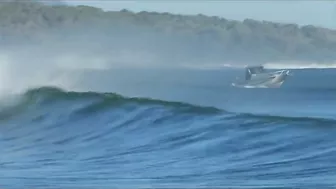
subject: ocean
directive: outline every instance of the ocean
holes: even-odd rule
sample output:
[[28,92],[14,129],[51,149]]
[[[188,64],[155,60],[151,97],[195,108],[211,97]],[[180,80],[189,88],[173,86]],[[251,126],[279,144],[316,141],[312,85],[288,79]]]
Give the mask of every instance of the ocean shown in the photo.
[[293,74],[285,82],[281,88],[271,89],[264,88],[254,89],[235,88],[230,85],[237,76],[243,77],[244,70],[226,69],[211,70],[173,69],[120,69],[100,71],[89,71],[71,75],[78,81],[70,87],[44,85],[28,88],[18,95],[3,97],[0,102],[0,188],[8,189],[35,188],[160,188],[336,188],[336,69],[300,69],[290,70]]

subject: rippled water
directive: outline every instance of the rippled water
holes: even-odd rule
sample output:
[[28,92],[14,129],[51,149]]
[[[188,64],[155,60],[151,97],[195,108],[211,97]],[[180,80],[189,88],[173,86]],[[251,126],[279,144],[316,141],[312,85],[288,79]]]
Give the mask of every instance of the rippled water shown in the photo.
[[249,188],[276,187],[280,188],[297,187],[301,188],[336,187],[336,141],[336,83],[333,82],[336,70],[297,70],[281,89],[238,89],[230,87],[230,82],[240,72],[224,71],[169,71],[165,72],[141,71],[129,73],[126,69],[117,72],[91,73],[84,76],[85,88],[95,92],[68,92],[60,88],[46,87],[30,89],[20,96],[15,105],[2,107],[0,114],[0,187],[5,188],[108,188],[193,187],[218,187]]

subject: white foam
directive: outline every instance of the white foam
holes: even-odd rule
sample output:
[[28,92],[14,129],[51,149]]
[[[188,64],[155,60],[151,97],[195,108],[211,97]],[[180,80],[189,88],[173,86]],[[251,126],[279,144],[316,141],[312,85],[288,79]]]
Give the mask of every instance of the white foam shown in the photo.
[[336,63],[334,62],[327,63],[319,62],[305,62],[291,61],[288,61],[284,62],[271,62],[264,64],[263,64],[265,68],[272,69],[329,69],[336,68]]
[[180,67],[191,69],[204,70],[213,70],[226,69],[243,68],[247,65],[236,64],[232,63],[208,63],[200,64],[184,63],[183,65],[182,63]]

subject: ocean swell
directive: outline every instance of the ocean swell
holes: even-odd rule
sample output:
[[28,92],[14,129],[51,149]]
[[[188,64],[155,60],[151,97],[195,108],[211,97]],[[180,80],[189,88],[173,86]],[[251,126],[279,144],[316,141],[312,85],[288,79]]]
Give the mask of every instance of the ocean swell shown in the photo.
[[[132,98],[113,93],[81,92],[72,92],[52,87],[43,87],[27,90],[16,105],[3,107],[0,113],[0,153],[5,154],[0,157],[1,174],[0,183],[4,188],[19,188],[23,186],[34,188],[83,188],[134,187],[138,188],[159,187],[242,187],[242,182],[245,187],[265,186],[276,187],[297,187],[297,182],[313,172],[326,176],[335,169],[326,158],[332,156],[332,132],[335,127],[320,127],[336,125],[336,121],[331,119],[259,115],[251,113],[236,113],[213,107],[205,107],[179,102],[170,102],[145,98]],[[319,176],[311,176],[310,182],[300,183],[310,186],[315,186]],[[330,186],[335,183],[333,179],[326,177],[322,186]]]

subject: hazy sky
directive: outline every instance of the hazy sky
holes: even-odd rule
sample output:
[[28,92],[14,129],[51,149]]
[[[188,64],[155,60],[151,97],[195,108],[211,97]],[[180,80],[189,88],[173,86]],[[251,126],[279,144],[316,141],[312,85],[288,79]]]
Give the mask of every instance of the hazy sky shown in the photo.
[[167,12],[185,14],[196,14],[201,13],[207,15],[224,17],[228,19],[242,20],[246,18],[250,18],[260,20],[276,21],[281,22],[296,23],[302,25],[310,24],[320,26],[332,28],[336,28],[336,0],[322,1],[324,0],[308,0],[304,1],[296,0],[261,0],[257,1],[251,0],[212,0],[198,0],[194,1],[190,0],[172,0],[168,1],[160,0],[140,0],[136,1],[126,0],[122,1],[112,0],[67,0],[68,4],[76,5],[80,4],[94,6],[102,8],[105,10],[116,10],[127,9],[138,12],[139,11],[150,11]]

